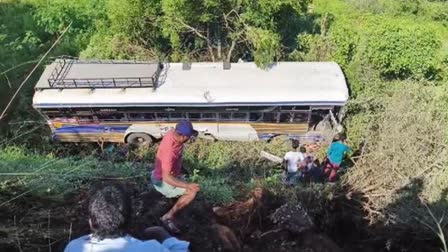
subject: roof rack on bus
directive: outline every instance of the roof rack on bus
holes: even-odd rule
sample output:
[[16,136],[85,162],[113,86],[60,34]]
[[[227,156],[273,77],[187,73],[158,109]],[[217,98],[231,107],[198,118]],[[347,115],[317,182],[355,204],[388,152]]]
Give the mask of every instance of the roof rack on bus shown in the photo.
[[[48,79],[48,86],[40,86],[35,88],[42,89],[66,89],[89,88],[93,89],[104,88],[132,88],[151,87],[155,90],[157,88],[158,78],[163,68],[163,64],[156,62],[147,62],[132,60],[81,60],[74,58],[61,57],[54,61],[54,68]],[[112,64],[117,68],[110,68]],[[124,76],[119,75],[122,72]],[[100,77],[92,77],[94,76],[102,76]]]

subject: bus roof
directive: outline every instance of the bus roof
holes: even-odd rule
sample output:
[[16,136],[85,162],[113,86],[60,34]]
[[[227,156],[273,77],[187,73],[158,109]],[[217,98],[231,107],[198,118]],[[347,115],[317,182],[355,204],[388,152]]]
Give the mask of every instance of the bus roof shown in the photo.
[[264,70],[259,68],[253,63],[232,63],[230,69],[223,69],[223,63],[193,63],[189,69],[185,70],[182,63],[165,63],[158,74],[156,63],[144,63],[116,62],[112,63],[93,62],[73,63],[68,69],[64,70],[64,75],[77,80],[99,79],[104,78],[110,84],[113,78],[122,80],[129,79],[133,80],[138,79],[153,78],[154,85],[146,85],[136,82],[128,83],[132,88],[118,85],[105,88],[91,88],[84,86],[71,87],[61,86],[50,87],[52,76],[58,63],[54,62],[47,66],[36,86],[36,90],[33,100],[33,106],[37,108],[90,107],[188,106],[287,105],[307,105],[340,106],[345,104],[348,99],[348,90],[345,78],[339,66],[333,62],[279,62]]

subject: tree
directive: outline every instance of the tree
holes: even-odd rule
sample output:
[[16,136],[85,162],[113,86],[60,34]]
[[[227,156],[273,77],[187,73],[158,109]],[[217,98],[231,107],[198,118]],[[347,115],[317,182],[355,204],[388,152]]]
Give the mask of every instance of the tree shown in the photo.
[[[297,16],[306,15],[308,0],[261,0],[257,1],[253,0],[162,0],[162,32],[170,41],[173,50],[172,59],[177,60],[188,59],[195,55],[204,55],[203,50],[207,51],[205,59],[213,61],[231,61],[242,56],[254,57],[256,63],[263,67],[273,61],[282,49],[281,38],[292,31],[283,28],[281,33],[279,27],[288,27],[288,20],[295,20],[282,14],[286,13]],[[249,52],[254,49],[254,54]]]

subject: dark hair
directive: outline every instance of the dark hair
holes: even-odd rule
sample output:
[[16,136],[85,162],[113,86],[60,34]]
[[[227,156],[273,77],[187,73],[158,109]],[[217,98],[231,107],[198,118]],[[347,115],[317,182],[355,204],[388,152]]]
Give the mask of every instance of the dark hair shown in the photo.
[[292,147],[293,149],[297,149],[300,145],[300,141],[296,139],[292,139]]
[[301,153],[306,153],[306,147],[302,146],[301,146],[299,150],[300,150]]
[[343,141],[347,140],[346,139],[346,137],[345,133],[339,133],[335,135],[332,142]]
[[129,199],[121,186],[117,185],[106,186],[96,191],[91,198],[89,204],[89,215],[91,222],[93,236],[99,239],[114,238],[124,236],[124,230],[127,224],[131,211]]

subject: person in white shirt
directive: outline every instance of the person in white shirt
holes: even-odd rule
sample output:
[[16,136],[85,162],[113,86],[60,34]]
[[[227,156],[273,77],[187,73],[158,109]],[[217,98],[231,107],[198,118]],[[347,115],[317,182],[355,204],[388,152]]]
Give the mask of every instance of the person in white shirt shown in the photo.
[[89,222],[92,233],[73,240],[65,247],[64,252],[144,252],[188,252],[189,242],[179,240],[170,236],[162,227],[153,227],[145,230],[145,236],[151,236],[152,240],[147,240],[143,241],[135,238],[125,232],[126,227],[129,219],[131,210],[130,199],[122,188],[117,185],[112,186],[107,186],[95,192],[89,202]]
[[305,159],[304,155],[300,152],[298,150],[300,144],[298,140],[293,140],[292,143],[292,150],[286,153],[284,157],[283,164],[283,165],[286,169],[286,180],[285,182],[290,185],[293,185],[297,183],[297,180],[300,175],[299,167]]

